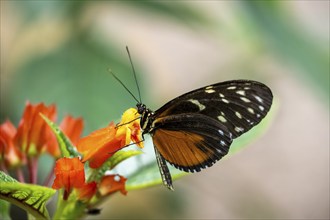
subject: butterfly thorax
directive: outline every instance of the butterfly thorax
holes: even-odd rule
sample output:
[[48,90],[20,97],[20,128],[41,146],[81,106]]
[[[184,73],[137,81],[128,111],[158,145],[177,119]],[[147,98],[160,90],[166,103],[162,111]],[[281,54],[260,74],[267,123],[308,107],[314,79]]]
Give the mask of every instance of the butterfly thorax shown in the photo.
[[147,106],[141,103],[139,103],[135,106],[137,106],[138,113],[141,115],[140,124],[142,131],[143,129],[143,134],[150,133],[152,132],[153,128],[152,124],[154,120],[154,111],[151,110],[146,107]]

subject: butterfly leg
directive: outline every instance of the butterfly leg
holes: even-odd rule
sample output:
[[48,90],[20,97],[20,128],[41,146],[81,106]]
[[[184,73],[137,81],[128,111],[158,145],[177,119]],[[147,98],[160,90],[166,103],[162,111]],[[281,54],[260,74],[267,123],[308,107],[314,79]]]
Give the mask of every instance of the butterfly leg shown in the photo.
[[156,158],[159,169],[161,176],[163,184],[169,189],[173,191],[174,189],[172,183],[172,178],[169,170],[166,163],[165,159],[161,156],[156,147],[154,147],[155,151]]

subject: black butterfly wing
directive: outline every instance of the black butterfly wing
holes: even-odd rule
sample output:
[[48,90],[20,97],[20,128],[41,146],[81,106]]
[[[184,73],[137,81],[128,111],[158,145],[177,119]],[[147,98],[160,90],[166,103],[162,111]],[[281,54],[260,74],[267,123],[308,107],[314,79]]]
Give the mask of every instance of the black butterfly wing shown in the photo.
[[155,119],[154,124],[154,129],[152,133],[152,137],[154,145],[161,157],[162,157],[177,168],[187,172],[192,172],[199,171],[203,168],[210,167],[218,160],[228,153],[229,147],[232,141],[231,134],[223,124],[212,118],[201,114],[191,113],[185,114],[177,114],[165,117]]
[[[159,118],[184,114],[189,113],[193,113],[196,115],[202,115],[207,116],[217,121],[225,127],[231,133],[233,138],[236,138],[249,130],[256,125],[265,117],[271,106],[273,97],[271,90],[265,85],[259,82],[248,80],[234,80],[215,84],[191,91],[176,98],[167,103],[155,112],[155,118]],[[179,123],[185,123],[183,120]]]

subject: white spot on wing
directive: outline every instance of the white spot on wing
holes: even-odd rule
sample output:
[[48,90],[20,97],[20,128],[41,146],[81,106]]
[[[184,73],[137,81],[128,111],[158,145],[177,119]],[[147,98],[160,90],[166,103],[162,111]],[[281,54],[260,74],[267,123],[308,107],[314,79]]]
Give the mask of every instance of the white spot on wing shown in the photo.
[[205,92],[208,93],[214,93],[216,91],[213,89],[206,89]]
[[260,97],[256,95],[254,96],[257,101],[261,103],[263,102],[263,99]]
[[248,118],[247,121],[249,125],[253,125],[254,124],[253,120],[252,123]]
[[204,110],[205,109],[205,105],[201,104],[198,100],[192,99],[187,100],[194,104],[198,106],[200,111]]
[[235,131],[240,132],[244,131],[244,129],[240,127],[235,127]]
[[236,89],[236,86],[231,86],[226,89],[230,90]]
[[222,98],[226,97],[221,93],[219,93],[219,96]]
[[227,144],[222,140],[221,139],[220,143],[223,147],[224,146]]
[[243,90],[239,90],[235,92],[240,95],[245,96],[245,91]]
[[222,98],[221,100],[225,103],[229,104],[228,103],[230,102],[226,99]]
[[261,106],[260,104],[259,109],[262,111],[264,111],[264,106]]
[[247,103],[251,102],[248,98],[244,97],[240,97],[241,100]]
[[216,117],[219,118],[217,119],[224,123],[228,122],[227,121],[226,118],[221,115],[221,116]]
[[242,115],[238,112],[236,110],[235,115],[240,119],[242,119]]
[[219,134],[223,136],[224,135],[223,131],[219,129],[219,131],[218,129]]
[[249,108],[246,109],[252,114],[254,114],[254,109],[253,109],[249,107]]

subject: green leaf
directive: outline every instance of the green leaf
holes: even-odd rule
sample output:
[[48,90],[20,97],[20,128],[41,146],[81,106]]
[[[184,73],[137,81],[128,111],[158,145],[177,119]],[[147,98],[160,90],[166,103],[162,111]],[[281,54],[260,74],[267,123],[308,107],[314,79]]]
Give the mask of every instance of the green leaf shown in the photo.
[[46,187],[30,184],[26,184],[20,183],[15,180],[1,171],[0,172],[0,182],[1,186],[0,191],[0,199],[5,200],[23,209],[34,216],[35,218],[40,219],[49,219],[49,215],[45,205],[46,205],[47,200],[55,194],[56,190]]
[[162,16],[166,19],[172,19],[182,25],[187,26],[198,28],[204,27],[215,23],[210,17],[197,7],[192,6],[191,4],[187,4],[183,1],[174,1],[170,2],[166,1],[124,1],[126,3],[132,6],[136,6],[144,12],[152,13],[158,16]]
[[0,183],[7,182],[18,182],[18,181],[5,173],[1,171],[0,172]]
[[42,114],[40,114],[43,119],[45,120],[52,130],[56,136],[61,151],[62,157],[68,157],[72,156],[74,157],[81,156],[76,149],[72,144],[68,137],[63,133],[57,125]]
[[[135,190],[157,185],[162,184],[162,182],[157,163],[154,161],[138,169],[135,172],[128,176],[128,179],[126,183],[126,190],[130,191],[131,190]],[[276,98],[273,103],[272,107],[266,118],[265,118],[255,127],[248,132],[237,139],[235,139],[231,147],[228,155],[223,158],[228,160],[229,156],[246,147],[254,140],[255,140],[263,134],[264,134],[267,129],[270,125],[277,111],[278,107],[278,101]],[[183,172],[169,165],[170,172],[173,180],[175,180],[190,173]]]
[[[127,191],[135,190],[157,185],[162,184],[162,180],[160,175],[158,166],[156,162],[152,162],[137,170],[136,172],[129,176],[125,187]],[[183,172],[171,166],[169,166],[169,167],[173,181],[189,173]]]
[[[0,207],[1,207],[0,211],[0,215],[1,219],[11,219],[10,216],[9,211],[10,213],[10,203],[7,202],[3,200],[0,200]],[[18,182],[18,181],[10,176],[5,174],[4,172],[0,171],[0,185],[2,189],[2,183],[5,182],[7,183]]]
[[1,206],[0,213],[0,219],[6,220],[10,220],[11,218],[9,213],[10,211],[10,203],[3,200],[0,200],[0,208]]
[[107,170],[111,170],[120,163],[125,160],[133,156],[134,156],[138,155],[142,153],[142,151],[134,150],[128,150],[126,151],[118,151],[112,156],[99,168],[92,171],[91,177],[88,178],[88,182],[93,181],[93,180],[96,181],[100,180],[104,175]]
[[119,151],[115,153],[112,157],[110,157],[108,162],[110,169],[112,169],[120,163],[125,160],[133,156],[139,155],[143,152],[139,150],[128,150],[126,151]]

